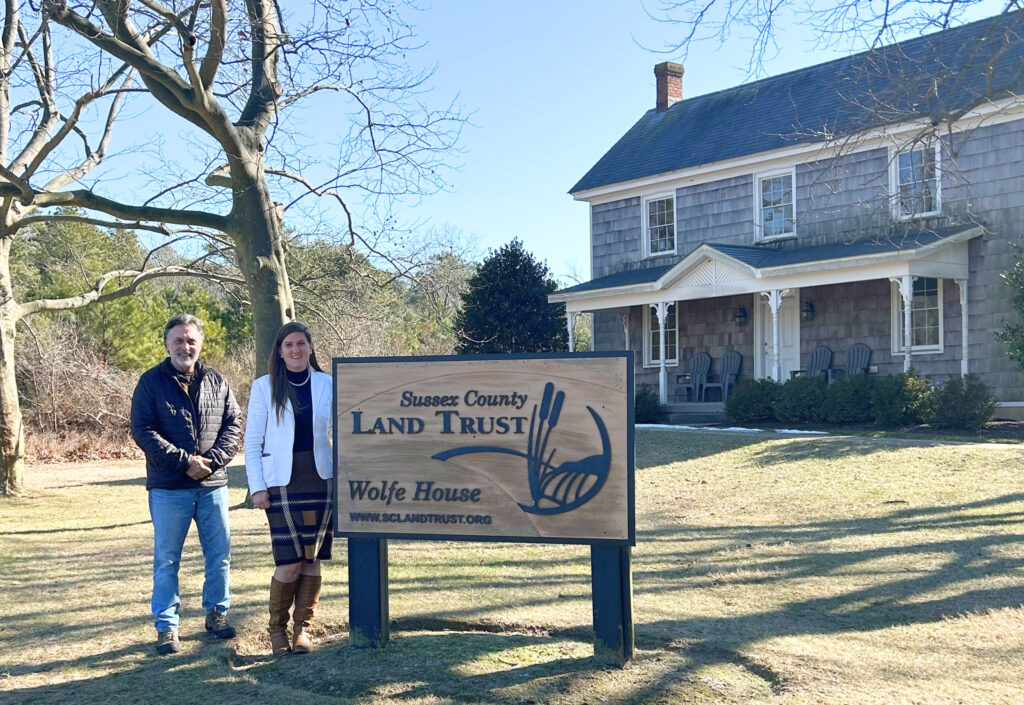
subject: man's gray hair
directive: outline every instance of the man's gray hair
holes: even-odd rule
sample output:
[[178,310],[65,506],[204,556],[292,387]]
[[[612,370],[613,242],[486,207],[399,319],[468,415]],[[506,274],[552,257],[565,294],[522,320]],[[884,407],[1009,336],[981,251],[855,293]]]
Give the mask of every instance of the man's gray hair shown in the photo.
[[196,327],[199,333],[201,338],[205,338],[204,322],[191,314],[178,314],[171,318],[166,325],[164,331],[164,338],[165,342],[169,332],[175,327],[181,325],[192,325]]

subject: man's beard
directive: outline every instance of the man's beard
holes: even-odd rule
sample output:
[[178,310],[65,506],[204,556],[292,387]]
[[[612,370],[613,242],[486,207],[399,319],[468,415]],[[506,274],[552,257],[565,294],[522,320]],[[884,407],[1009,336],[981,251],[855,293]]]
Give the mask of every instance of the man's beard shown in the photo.
[[170,356],[172,364],[178,371],[185,372],[194,369],[195,364],[198,360],[198,354],[194,356],[188,355],[181,355],[175,354]]

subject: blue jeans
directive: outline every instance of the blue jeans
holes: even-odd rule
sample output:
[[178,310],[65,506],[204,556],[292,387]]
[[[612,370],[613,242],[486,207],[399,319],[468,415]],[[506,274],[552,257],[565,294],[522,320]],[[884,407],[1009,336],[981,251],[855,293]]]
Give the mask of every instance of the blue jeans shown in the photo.
[[191,523],[195,521],[205,560],[205,576],[202,599],[204,611],[216,610],[225,614],[230,606],[229,585],[230,551],[230,537],[228,519],[228,490],[226,486],[221,487],[172,490],[164,489],[149,490],[149,505],[154,531],[154,551],[152,609],[155,627],[158,632],[178,629],[180,601],[178,590],[178,571],[185,539]]

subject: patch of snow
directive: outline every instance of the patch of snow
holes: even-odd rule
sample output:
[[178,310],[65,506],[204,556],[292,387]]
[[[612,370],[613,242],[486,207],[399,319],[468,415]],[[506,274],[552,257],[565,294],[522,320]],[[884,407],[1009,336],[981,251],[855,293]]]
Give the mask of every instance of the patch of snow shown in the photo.
[[[726,427],[722,428],[714,427],[698,427],[686,425],[654,424],[635,424],[636,428],[659,430],[683,430],[709,432],[730,432],[753,433],[765,433],[765,430],[756,428],[734,427]],[[789,434],[818,435],[827,435],[828,432],[793,429],[777,429],[771,432]]]

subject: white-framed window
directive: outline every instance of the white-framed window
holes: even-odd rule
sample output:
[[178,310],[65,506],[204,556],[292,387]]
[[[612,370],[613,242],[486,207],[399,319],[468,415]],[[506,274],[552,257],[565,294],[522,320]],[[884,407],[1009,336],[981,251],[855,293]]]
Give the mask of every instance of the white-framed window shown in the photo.
[[[943,294],[942,279],[931,277],[915,277],[912,286],[911,321],[911,353],[933,353],[942,352],[944,343],[943,330]],[[893,283],[892,350],[894,355],[904,354],[904,302],[898,285]]]
[[[644,358],[646,366],[659,366],[661,361],[660,330],[655,306],[646,305],[647,313],[644,319]],[[665,335],[665,360],[667,365],[674,365],[678,364],[677,343],[676,303],[671,303],[666,306]]]
[[791,237],[795,235],[795,214],[794,180],[793,169],[788,171],[765,174],[755,176],[755,217],[758,239],[767,240],[783,237]]
[[937,145],[917,145],[895,153],[893,157],[890,173],[890,190],[892,195],[894,216],[901,220],[938,215],[941,211],[940,149]]
[[673,194],[655,196],[644,200],[644,242],[645,256],[652,256],[668,254],[674,254],[676,249],[675,202]]

